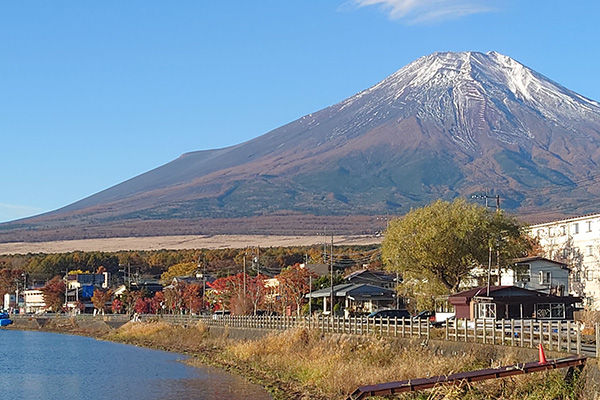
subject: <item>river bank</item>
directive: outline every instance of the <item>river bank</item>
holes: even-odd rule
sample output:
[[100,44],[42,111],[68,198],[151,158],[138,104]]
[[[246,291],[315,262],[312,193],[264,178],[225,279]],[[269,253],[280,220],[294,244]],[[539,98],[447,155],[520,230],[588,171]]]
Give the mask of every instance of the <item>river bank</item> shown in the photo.
[[[376,383],[431,376],[511,364],[535,359],[535,355],[525,349],[507,348],[499,346],[463,346],[451,347],[407,340],[397,341],[374,336],[361,338],[345,335],[325,335],[304,329],[291,330],[278,333],[263,332],[253,340],[232,339],[232,331],[210,329],[201,324],[186,327],[169,325],[163,322],[127,323],[118,328],[92,321],[82,326],[73,321],[57,324],[48,320],[41,329],[66,333],[87,335],[101,339],[170,351],[190,355],[190,364],[216,366],[237,374],[268,389],[275,400],[300,399],[343,399],[358,386]],[[585,399],[583,385],[577,375],[571,382],[565,380],[565,371],[551,371],[483,382],[463,387],[441,387],[418,393],[412,393],[399,397],[405,399],[465,399],[469,400],[492,399]]]

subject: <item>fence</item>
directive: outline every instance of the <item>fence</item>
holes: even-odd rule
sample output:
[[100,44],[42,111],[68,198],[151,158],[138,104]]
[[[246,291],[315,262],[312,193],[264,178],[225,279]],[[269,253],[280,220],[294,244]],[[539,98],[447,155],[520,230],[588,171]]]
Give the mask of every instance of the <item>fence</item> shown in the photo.
[[[163,321],[173,324],[191,325],[201,321],[208,326],[223,326],[239,328],[278,330],[285,330],[295,328],[302,328],[315,329],[324,333],[365,335],[376,334],[381,336],[400,337],[418,337],[429,338],[431,332],[430,323],[426,320],[401,319],[389,318],[367,318],[353,317],[349,318],[321,316],[308,317],[288,316],[234,316],[228,315],[215,317],[207,316],[175,315],[165,315],[160,317]],[[152,316],[144,316],[144,318],[152,318]]]
[[[582,336],[583,325],[579,322],[565,321],[517,320],[448,320],[444,328],[432,328],[427,319],[405,319],[353,317],[349,318],[324,316],[305,317],[301,316],[245,316],[223,315],[154,315],[150,314],[140,316],[140,320],[155,320],[159,319],[168,323],[188,326],[201,322],[208,326],[220,326],[240,328],[276,330],[285,330],[295,328],[315,329],[323,333],[331,334],[374,335],[390,337],[409,337],[427,339],[432,338],[457,342],[490,344],[534,348],[541,343],[546,350],[578,354],[582,354],[592,357],[600,356],[600,324],[595,325],[595,336]],[[74,317],[63,314],[55,314],[52,318],[74,318],[81,320],[124,321],[129,318],[124,315],[101,315],[81,314]],[[10,316],[15,319],[32,318],[32,316]]]
[[[222,326],[257,329],[282,330],[300,327],[316,329],[323,333],[384,336],[395,337],[414,337],[426,339],[433,338],[450,341],[489,344],[535,348],[540,342],[546,350],[593,356],[600,355],[600,350],[596,348],[600,343],[600,339],[593,336],[583,337],[582,332],[582,323],[570,321],[514,320],[448,320],[443,329],[432,328],[428,320],[382,318],[384,319],[331,317],[325,316],[314,317],[260,316],[188,316],[166,315],[161,318],[169,323],[182,324],[192,324],[200,321],[209,326]],[[600,327],[596,325],[596,335],[600,335]]]
[[478,320],[474,321],[462,320],[452,320],[447,323],[445,329],[445,340],[494,344],[533,348],[542,343],[546,350],[596,356],[599,353],[596,348],[598,341],[588,339],[589,343],[583,343],[582,326],[579,322],[565,321],[515,320]]

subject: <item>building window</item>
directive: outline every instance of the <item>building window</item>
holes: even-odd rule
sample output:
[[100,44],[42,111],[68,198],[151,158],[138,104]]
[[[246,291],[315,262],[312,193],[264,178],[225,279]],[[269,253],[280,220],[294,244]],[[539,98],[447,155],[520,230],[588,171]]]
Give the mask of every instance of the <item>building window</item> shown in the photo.
[[554,230],[551,226],[549,229],[549,237],[553,237],[554,235]]
[[587,232],[592,232],[592,221],[587,221]]
[[539,284],[546,285],[551,283],[551,272],[547,271],[540,271],[539,274]]
[[523,283],[530,282],[530,265],[528,264],[521,264],[515,266],[515,274],[516,282],[519,283]]
[[589,245],[587,246],[586,247],[586,255],[588,256],[592,256],[593,254],[593,246]]
[[561,227],[560,225],[560,235],[566,235],[566,225],[562,225]]
[[479,303],[477,304],[478,318],[489,319],[496,319],[496,304],[492,303]]
[[586,273],[587,280],[590,281],[600,280],[600,271],[598,270],[588,270]]
[[579,225],[578,223],[574,223],[573,226],[573,232],[574,234],[578,234],[579,232]]
[[564,319],[566,316],[565,308],[565,304],[547,303],[549,304],[536,304],[536,319]]

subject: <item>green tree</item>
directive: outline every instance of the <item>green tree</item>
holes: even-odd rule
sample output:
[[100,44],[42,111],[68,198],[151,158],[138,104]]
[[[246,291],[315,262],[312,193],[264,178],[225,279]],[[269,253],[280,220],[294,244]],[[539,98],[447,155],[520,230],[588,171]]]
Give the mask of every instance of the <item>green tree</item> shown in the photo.
[[450,291],[457,292],[460,284],[470,273],[473,268],[479,266],[487,266],[491,246],[495,257],[497,248],[500,253],[501,265],[511,259],[525,254],[531,247],[523,228],[514,218],[501,213],[492,212],[481,206],[468,203],[462,199],[457,199],[451,203],[439,200],[425,207],[412,210],[402,218],[392,220],[386,232],[382,245],[382,257],[387,269],[399,272],[405,281],[412,279],[436,279]]

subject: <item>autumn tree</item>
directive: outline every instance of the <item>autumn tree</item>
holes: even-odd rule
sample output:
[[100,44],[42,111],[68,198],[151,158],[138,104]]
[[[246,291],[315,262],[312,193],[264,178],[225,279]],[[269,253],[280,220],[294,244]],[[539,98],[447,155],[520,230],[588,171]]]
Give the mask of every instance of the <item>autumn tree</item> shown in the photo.
[[58,311],[62,309],[65,299],[65,284],[60,276],[55,276],[41,289],[46,307],[54,311]]
[[117,298],[115,298],[111,304],[111,309],[114,314],[118,314],[122,312],[123,308],[123,304],[121,300]]
[[313,272],[308,269],[303,267],[298,264],[296,264],[285,269],[276,277],[279,282],[279,292],[283,308],[290,307],[296,310],[296,314],[300,315],[301,307],[306,295],[310,290],[310,277],[315,276]]
[[147,298],[141,297],[136,300],[136,301],[134,305],[134,311],[139,314],[146,314],[150,312],[151,306],[151,300]]
[[177,282],[171,287],[164,289],[164,300],[167,310],[172,313],[183,313],[185,309],[184,294],[185,288],[188,285],[184,282]]
[[183,302],[185,309],[189,310],[190,313],[198,313],[202,308],[201,286],[197,284],[187,284],[183,289]]
[[266,292],[265,284],[266,276],[259,274],[253,277],[249,277],[247,280],[246,297],[252,307],[253,314],[256,314],[260,306],[263,304]]
[[6,293],[13,293],[17,290],[17,286],[22,287],[24,282],[19,283],[23,278],[24,271],[17,269],[13,269],[5,268],[0,270],[0,296]]
[[163,306],[165,306],[165,296],[163,292],[162,291],[160,292],[156,292],[152,298],[150,306],[151,308],[151,312],[155,314],[163,313],[162,312],[163,310]]
[[113,293],[111,289],[103,290],[99,289],[95,289],[92,296],[91,300],[96,310],[104,315],[106,307],[106,305],[112,298]]
[[417,279],[437,279],[448,291],[455,292],[474,267],[487,266],[491,248],[499,250],[501,263],[506,263],[511,259],[526,254],[530,245],[523,228],[514,218],[501,213],[492,212],[484,207],[468,203],[462,199],[457,199],[452,203],[439,200],[425,207],[411,210],[406,216],[391,221],[382,244],[382,257],[387,269],[401,273],[404,280]]
[[211,300],[221,309],[227,309],[232,310],[232,305],[236,306],[236,313],[246,313],[248,308],[246,302],[246,292],[248,281],[248,276],[246,276],[246,286],[244,286],[244,276],[243,272],[238,274],[220,278],[211,283],[207,284],[213,289],[211,292]]

